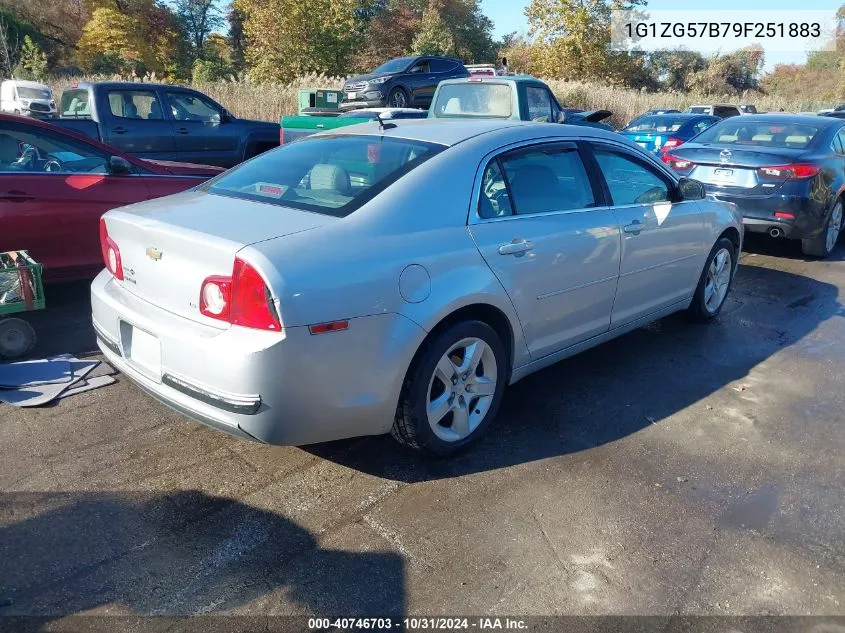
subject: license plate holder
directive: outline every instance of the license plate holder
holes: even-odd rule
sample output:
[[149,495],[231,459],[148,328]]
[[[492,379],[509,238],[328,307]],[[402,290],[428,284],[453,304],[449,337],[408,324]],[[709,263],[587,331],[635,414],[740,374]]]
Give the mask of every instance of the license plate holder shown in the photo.
[[720,181],[732,180],[734,173],[734,169],[719,168],[715,168],[714,171],[714,178]]
[[357,98],[357,92],[353,92],[348,92],[346,95],[348,100],[353,100]]
[[128,352],[127,357],[129,361],[145,374],[158,380],[161,378],[161,346],[158,337],[127,323],[128,335]]

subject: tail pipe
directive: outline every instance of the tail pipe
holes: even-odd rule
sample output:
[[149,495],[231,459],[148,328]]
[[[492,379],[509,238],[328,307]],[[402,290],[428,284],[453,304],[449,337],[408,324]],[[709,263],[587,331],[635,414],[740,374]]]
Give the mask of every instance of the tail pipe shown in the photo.
[[777,238],[781,237],[783,234],[783,230],[777,227],[773,227],[769,229],[769,236],[773,238]]

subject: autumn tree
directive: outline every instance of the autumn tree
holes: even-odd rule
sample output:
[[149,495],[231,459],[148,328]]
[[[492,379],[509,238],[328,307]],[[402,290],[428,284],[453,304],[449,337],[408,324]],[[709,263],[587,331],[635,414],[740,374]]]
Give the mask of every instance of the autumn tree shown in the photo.
[[175,13],[181,21],[195,56],[202,58],[204,52],[203,48],[207,37],[216,29],[224,25],[224,19],[221,11],[214,0],[175,0]]
[[419,31],[412,44],[412,53],[419,55],[455,55],[455,42],[448,26],[442,15],[444,0],[432,0],[424,11],[419,26]]
[[14,71],[15,78],[43,81],[47,76],[48,72],[48,62],[47,55],[29,35],[25,35],[23,41],[20,51],[18,64]]
[[381,12],[371,18],[363,32],[360,45],[356,49],[352,62],[354,70],[364,71],[374,68],[386,60],[404,55],[411,51],[421,22],[421,15],[412,4],[403,0],[394,0]]
[[244,22],[244,14],[232,4],[230,4],[227,12],[226,19],[229,26],[228,41],[231,52],[231,63],[234,70],[239,72],[244,66],[245,60],[244,55],[245,45]]
[[535,73],[551,78],[606,81],[617,84],[624,83],[629,72],[642,63],[627,53],[615,53],[609,50],[611,14],[612,10],[632,10],[645,4],[645,0],[532,0],[525,10],[529,26],[529,35],[535,39],[536,43],[532,51],[532,68]]
[[244,32],[247,42],[245,53],[246,61],[251,65],[250,76],[257,80],[269,80],[286,81],[310,72],[344,75],[347,71],[350,59],[359,35],[356,31],[355,11],[359,0],[313,0],[305,4],[299,0],[235,0],[235,7],[244,13]]

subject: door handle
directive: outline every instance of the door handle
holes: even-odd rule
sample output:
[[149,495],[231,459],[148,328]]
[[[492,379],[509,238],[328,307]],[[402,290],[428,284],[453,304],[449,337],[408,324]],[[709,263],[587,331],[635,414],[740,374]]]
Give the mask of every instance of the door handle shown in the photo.
[[437,77],[435,76],[431,76],[427,78],[429,79],[427,80],[432,81],[436,81],[437,79]]
[[189,133],[189,129],[184,127],[180,128],[177,128],[175,131],[179,134],[180,134],[184,135]]
[[13,202],[21,202],[31,200],[35,197],[22,191],[13,190],[8,192],[0,197],[0,200],[3,200]]
[[625,226],[623,229],[625,233],[630,234],[638,235],[646,226],[638,220],[634,220],[631,224]]
[[531,250],[535,247],[532,242],[521,239],[514,239],[512,242],[500,245],[498,251],[500,255],[514,255],[518,257],[522,256],[526,252]]
[[129,131],[125,128],[120,126],[112,129],[112,133],[120,135],[123,134],[127,133]]

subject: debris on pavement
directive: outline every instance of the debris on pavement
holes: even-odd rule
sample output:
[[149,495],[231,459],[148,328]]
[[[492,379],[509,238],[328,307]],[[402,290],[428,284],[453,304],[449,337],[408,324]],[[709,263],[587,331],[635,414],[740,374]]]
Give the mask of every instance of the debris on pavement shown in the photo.
[[115,383],[113,376],[115,370],[107,363],[97,360],[83,360],[67,354],[43,359],[6,363],[0,363],[0,401],[20,407],[42,406],[59,399]]

